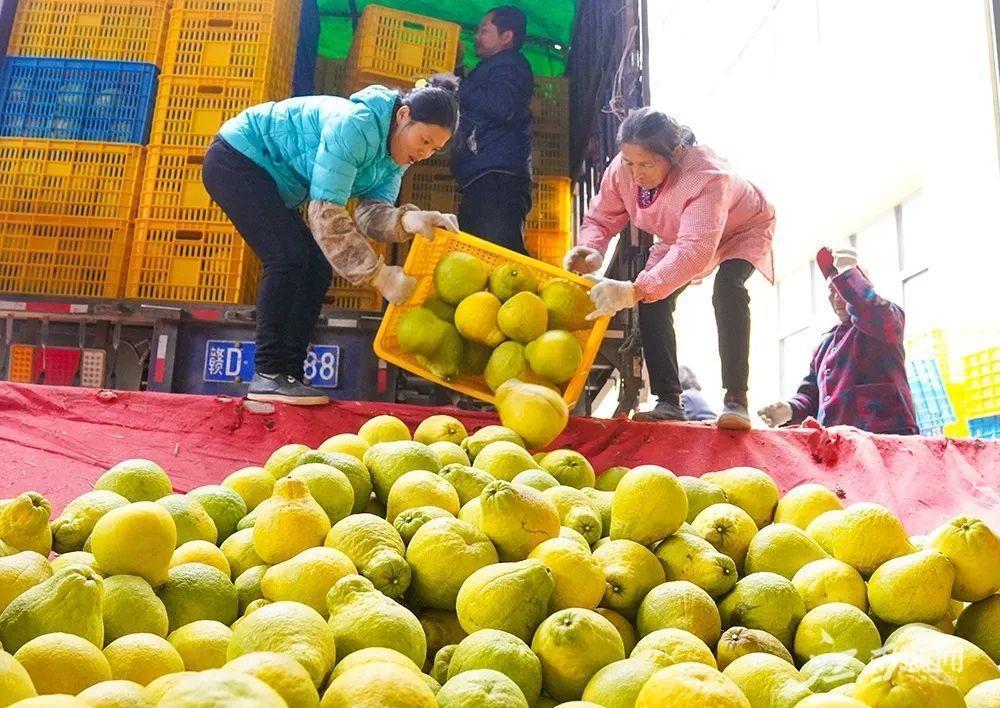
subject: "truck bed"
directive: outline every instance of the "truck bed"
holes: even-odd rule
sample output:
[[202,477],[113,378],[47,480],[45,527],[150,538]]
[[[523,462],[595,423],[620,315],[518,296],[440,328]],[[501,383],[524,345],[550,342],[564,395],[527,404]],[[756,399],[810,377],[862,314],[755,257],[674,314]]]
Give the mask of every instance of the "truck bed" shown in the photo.
[[[356,431],[367,418],[386,413],[398,416],[413,429],[421,419],[434,413],[449,413],[461,419],[469,430],[498,422],[493,414],[416,406],[336,401],[320,410],[278,406],[271,413],[251,413],[239,399],[149,392],[124,392],[0,383],[0,499],[32,488],[49,497],[55,513],[70,500],[87,491],[103,471],[122,459],[145,456],[166,468],[179,492],[218,482],[237,468],[262,464],[276,447],[296,441],[314,447],[333,434]],[[571,447],[585,455],[599,472],[614,465],[660,464],[679,474],[693,475],[743,464],[766,470],[783,491],[803,482],[819,482],[838,492],[846,505],[867,500],[884,504],[900,516],[911,534],[923,534],[952,516],[970,513],[1000,528],[1000,441],[870,435],[851,428],[768,430],[734,433],[695,423],[639,423],[623,420],[575,418],[552,447]]]

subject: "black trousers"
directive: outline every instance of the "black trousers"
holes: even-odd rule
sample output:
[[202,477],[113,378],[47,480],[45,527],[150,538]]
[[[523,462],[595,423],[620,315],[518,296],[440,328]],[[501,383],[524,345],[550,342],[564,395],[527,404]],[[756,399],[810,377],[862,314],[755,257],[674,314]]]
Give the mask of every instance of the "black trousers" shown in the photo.
[[[723,387],[730,393],[743,394],[748,389],[750,324],[749,295],[745,283],[754,270],[753,265],[744,259],[723,260],[716,273],[712,300],[717,324],[719,353],[721,361]],[[656,302],[639,304],[639,318],[642,346],[650,381],[651,392],[659,398],[672,400],[680,395],[682,390],[679,380],[676,338],[673,321],[677,298],[687,285],[667,298]]]
[[532,201],[531,182],[529,177],[495,172],[482,175],[461,190],[462,199],[459,208],[458,219],[461,230],[516,252],[527,255],[524,242],[524,232],[525,218],[530,210]]
[[262,262],[263,272],[257,299],[257,323],[255,366],[257,373],[288,374],[301,379],[306,351],[323,303],[324,296],[332,280],[332,269],[298,211],[284,205],[272,176],[220,138],[215,138],[203,161],[203,181],[208,192],[228,216],[249,246]]

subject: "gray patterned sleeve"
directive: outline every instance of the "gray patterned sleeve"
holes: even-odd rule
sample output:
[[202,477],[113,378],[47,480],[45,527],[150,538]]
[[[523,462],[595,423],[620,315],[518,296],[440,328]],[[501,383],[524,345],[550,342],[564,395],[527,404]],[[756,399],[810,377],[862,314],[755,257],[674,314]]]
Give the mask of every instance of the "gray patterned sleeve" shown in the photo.
[[363,285],[370,282],[384,264],[382,259],[375,251],[344,206],[326,201],[311,201],[308,207],[308,223],[314,238],[329,262],[335,273],[346,279],[354,285]]

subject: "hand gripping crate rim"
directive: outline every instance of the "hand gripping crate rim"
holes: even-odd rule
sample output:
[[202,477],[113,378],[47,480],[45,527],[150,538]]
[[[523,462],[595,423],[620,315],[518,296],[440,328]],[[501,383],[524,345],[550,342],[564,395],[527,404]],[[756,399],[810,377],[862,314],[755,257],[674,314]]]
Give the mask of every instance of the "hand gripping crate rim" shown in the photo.
[[[592,281],[548,264],[526,257],[464,233],[452,233],[438,229],[434,241],[418,237],[413,241],[403,271],[417,278],[416,289],[408,302],[400,305],[389,304],[374,341],[375,352],[384,360],[423,377],[430,381],[492,404],[496,399],[481,377],[464,376],[457,380],[449,382],[434,375],[419,365],[415,357],[400,351],[395,335],[399,320],[406,312],[419,306],[433,290],[433,270],[437,263],[446,253],[457,250],[469,252],[486,259],[489,265],[500,262],[515,262],[529,267],[541,283],[556,279],[566,279],[588,290],[594,285]],[[570,407],[574,406],[582,393],[610,320],[607,316],[594,321],[591,329],[576,333],[583,349],[583,357],[580,368],[563,389],[563,398]]]

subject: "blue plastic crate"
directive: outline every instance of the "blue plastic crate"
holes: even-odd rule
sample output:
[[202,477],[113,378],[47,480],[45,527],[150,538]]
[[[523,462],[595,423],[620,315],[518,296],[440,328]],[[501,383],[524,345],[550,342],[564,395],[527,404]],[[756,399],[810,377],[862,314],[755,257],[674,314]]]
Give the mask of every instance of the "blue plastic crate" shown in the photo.
[[1000,439],[1000,415],[993,415],[985,417],[972,419],[968,421],[970,437],[986,439]]
[[0,72],[0,136],[40,138],[145,144],[148,139],[156,93],[158,68],[154,65],[142,63],[27,57],[6,57]]
[[958,420],[949,398],[936,361],[932,359],[911,359],[906,362],[908,379],[914,404],[918,427],[923,435],[939,434],[942,427]]

